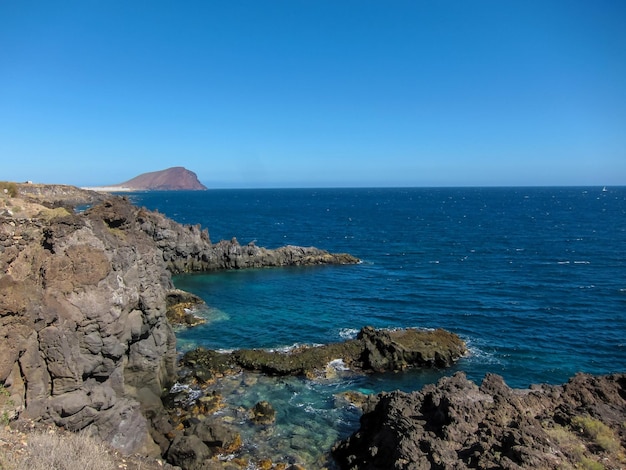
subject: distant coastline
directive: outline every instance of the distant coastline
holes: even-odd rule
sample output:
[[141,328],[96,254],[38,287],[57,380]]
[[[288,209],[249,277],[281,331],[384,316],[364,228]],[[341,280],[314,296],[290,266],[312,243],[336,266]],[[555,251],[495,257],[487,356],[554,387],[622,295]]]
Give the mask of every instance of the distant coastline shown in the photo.
[[174,167],[163,170],[142,174],[122,183],[99,186],[84,187],[83,189],[100,192],[129,192],[138,191],[169,190],[206,190],[207,188],[198,179],[196,174],[183,167]]
[[137,189],[127,187],[117,186],[98,186],[94,187],[81,187],[80,189],[99,192],[134,192],[139,190]]

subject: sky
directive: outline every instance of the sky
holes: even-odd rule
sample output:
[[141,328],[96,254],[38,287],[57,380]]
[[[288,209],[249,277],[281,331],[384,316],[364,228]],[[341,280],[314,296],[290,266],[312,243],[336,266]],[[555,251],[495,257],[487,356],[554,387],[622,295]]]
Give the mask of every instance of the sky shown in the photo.
[[222,1],[102,0],[0,0],[0,180],[95,186],[120,183],[142,173],[180,165],[192,171],[210,188],[316,187],[626,185],[626,3],[622,0],[379,0],[226,0]]

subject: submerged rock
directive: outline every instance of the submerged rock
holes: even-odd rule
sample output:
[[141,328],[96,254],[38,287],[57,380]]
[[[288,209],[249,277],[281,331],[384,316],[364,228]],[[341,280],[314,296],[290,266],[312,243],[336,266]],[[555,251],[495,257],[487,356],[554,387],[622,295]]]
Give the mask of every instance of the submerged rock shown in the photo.
[[342,469],[360,470],[369,469],[438,469],[503,468],[507,469],[532,468],[552,469],[565,468],[620,468],[626,463],[624,451],[626,412],[626,374],[597,377],[579,374],[563,386],[536,386],[528,390],[510,389],[498,375],[487,375],[480,387],[467,379],[462,372],[412,393],[396,392],[379,394],[376,400],[366,403],[360,429],[351,436],[334,447],[333,454]]

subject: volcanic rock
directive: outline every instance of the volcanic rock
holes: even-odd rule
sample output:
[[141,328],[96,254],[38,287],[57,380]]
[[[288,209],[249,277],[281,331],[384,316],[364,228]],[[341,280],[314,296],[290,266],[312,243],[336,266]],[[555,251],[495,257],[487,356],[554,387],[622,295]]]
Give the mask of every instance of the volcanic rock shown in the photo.
[[269,402],[265,401],[259,401],[251,410],[251,420],[256,424],[260,424],[265,425],[274,423],[276,418],[276,411]]
[[166,315],[171,325],[196,326],[207,321],[194,313],[194,310],[205,304],[202,299],[195,295],[178,289],[168,291],[166,299],[167,311]]
[[241,438],[239,434],[223,423],[212,417],[198,421],[186,429],[184,433],[175,438],[168,452],[168,462],[188,470],[211,468],[223,468],[210,458],[221,453],[232,453],[241,446]]
[[[197,226],[182,226],[159,214],[133,206],[127,199],[113,196],[79,214],[65,204],[78,199],[83,203],[98,201],[91,192],[47,185],[26,185],[25,199],[2,194],[2,206],[7,207],[0,219],[0,381],[3,387],[2,415],[12,418],[18,416],[55,424],[73,431],[89,428],[92,433],[122,452],[156,456],[166,452],[175,433],[160,398],[177,378],[175,336],[166,316],[169,298],[171,305],[192,299],[174,290],[170,273],[261,266],[358,262],[347,255],[333,255],[321,250],[295,247],[269,251],[249,245],[244,250],[234,241],[213,245],[206,231]],[[64,207],[50,208],[50,200]]]
[[510,389],[500,376],[488,374],[480,387],[468,380],[462,372],[412,393],[396,392],[380,394],[374,401],[367,401],[359,430],[335,446],[332,453],[342,469],[360,470],[369,469],[501,469],[616,468],[625,466],[624,445],[626,434],[623,424],[626,420],[626,374],[597,377],[579,374],[563,386],[535,386],[527,390]]
[[0,334],[3,346],[0,352],[0,380],[10,392],[12,401],[22,417],[52,422],[71,430],[78,430],[90,426],[93,432],[123,452],[136,452],[148,455],[160,455],[161,451],[155,443],[156,436],[170,431],[167,427],[158,431],[145,417],[142,402],[148,403],[147,397],[156,397],[157,414],[163,411],[158,398],[175,378],[175,336],[165,316],[165,292],[172,287],[162,254],[148,236],[142,232],[121,230],[114,219],[72,214],[51,219],[0,219]]
[[196,379],[202,382],[229,371],[241,369],[280,376],[290,375],[309,376],[320,375],[328,363],[334,360],[341,359],[347,366],[356,371],[372,372],[399,371],[416,367],[449,367],[466,352],[465,343],[456,335],[441,329],[433,330],[404,329],[396,330],[377,330],[371,327],[363,327],[355,339],[318,346],[304,346],[285,352],[281,351],[257,349],[243,349],[224,353],[198,348],[185,354],[181,360],[181,364]]

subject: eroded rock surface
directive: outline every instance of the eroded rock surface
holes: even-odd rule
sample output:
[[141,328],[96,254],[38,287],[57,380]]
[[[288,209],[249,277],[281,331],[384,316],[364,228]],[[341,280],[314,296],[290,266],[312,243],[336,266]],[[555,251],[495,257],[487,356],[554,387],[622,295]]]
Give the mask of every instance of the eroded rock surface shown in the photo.
[[563,386],[535,386],[528,390],[510,389],[498,375],[487,375],[480,387],[467,379],[462,372],[412,393],[394,392],[381,394],[367,401],[359,430],[334,448],[333,453],[342,469],[498,469],[623,468],[626,463],[624,448],[626,440],[626,374],[597,377],[581,374],[576,376]]
[[205,302],[196,295],[177,289],[173,289],[168,292],[166,297],[167,313],[168,320],[173,326],[180,325],[188,327],[196,326],[206,322],[206,320],[194,312],[199,308],[205,306]]
[[11,401],[23,417],[48,421],[71,430],[79,430],[91,425],[92,432],[122,451],[158,456],[162,450],[158,444],[167,445],[163,436],[170,429],[148,419],[148,411],[163,414],[159,396],[175,378],[175,336],[165,316],[165,292],[172,287],[162,253],[144,233],[124,230],[96,214],[84,215],[71,214],[49,220],[0,218],[0,340],[3,346],[0,351],[0,380],[11,393]]
[[329,362],[340,359],[352,370],[370,372],[398,371],[416,367],[449,367],[466,352],[465,343],[456,335],[441,329],[433,330],[404,329],[398,330],[378,330],[371,327],[363,327],[355,339],[318,346],[304,346],[287,352],[253,349],[243,349],[225,353],[199,348],[185,354],[180,363],[196,380],[205,381],[225,372],[240,370],[258,371],[271,375],[283,376],[287,375],[314,376],[324,369]]

